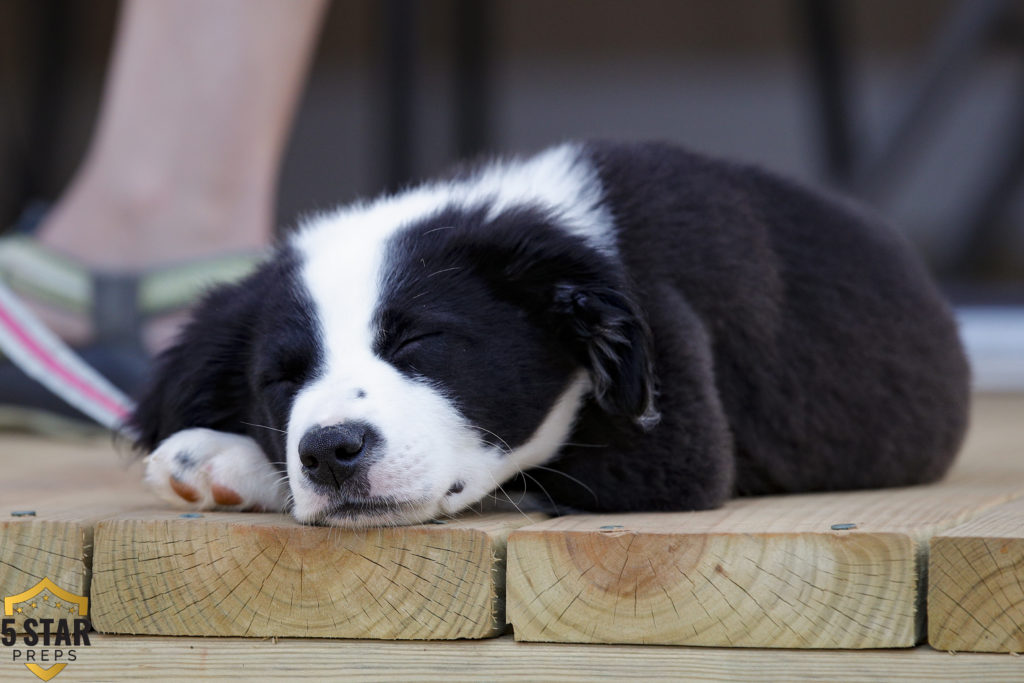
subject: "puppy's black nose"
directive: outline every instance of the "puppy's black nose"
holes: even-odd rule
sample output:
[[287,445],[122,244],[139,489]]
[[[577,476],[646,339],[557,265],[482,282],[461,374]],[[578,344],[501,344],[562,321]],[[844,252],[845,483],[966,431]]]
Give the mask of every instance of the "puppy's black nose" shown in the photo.
[[300,461],[306,474],[313,482],[335,488],[355,473],[379,440],[375,430],[370,426],[361,422],[349,422],[325,427],[313,427],[301,439],[298,448]]

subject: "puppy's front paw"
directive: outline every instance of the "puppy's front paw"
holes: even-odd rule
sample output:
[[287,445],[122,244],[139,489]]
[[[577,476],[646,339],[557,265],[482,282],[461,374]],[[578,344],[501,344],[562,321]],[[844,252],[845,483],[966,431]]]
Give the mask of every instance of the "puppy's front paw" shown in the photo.
[[288,489],[284,475],[271,464],[257,443],[248,437],[200,428],[193,428],[177,432],[163,441],[147,459],[146,480],[162,498],[177,505],[195,509],[262,510],[281,511],[287,503]]

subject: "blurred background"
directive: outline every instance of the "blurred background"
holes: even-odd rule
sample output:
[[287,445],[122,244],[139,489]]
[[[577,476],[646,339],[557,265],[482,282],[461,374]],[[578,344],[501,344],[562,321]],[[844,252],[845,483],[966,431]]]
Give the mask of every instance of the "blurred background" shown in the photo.
[[[980,0],[403,0],[334,0],[326,20],[286,157],[280,188],[278,223],[287,227],[297,215],[429,176],[459,158],[490,152],[528,152],[567,138],[667,139],[710,153],[755,162],[806,181],[857,195],[880,211],[915,243],[958,309],[980,389],[1024,389],[1024,1]],[[58,197],[86,147],[99,100],[118,8],[114,0],[1,0],[0,5],[0,226],[10,225],[30,202]]]

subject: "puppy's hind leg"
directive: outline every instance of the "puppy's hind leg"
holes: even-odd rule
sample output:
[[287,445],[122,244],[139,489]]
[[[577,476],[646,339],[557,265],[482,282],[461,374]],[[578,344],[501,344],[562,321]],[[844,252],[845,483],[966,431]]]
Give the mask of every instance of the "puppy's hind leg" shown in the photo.
[[288,499],[288,487],[283,473],[273,466],[257,443],[248,437],[202,428],[181,430],[166,439],[147,458],[145,479],[162,498],[178,506],[198,510],[218,509],[279,511],[285,509]]

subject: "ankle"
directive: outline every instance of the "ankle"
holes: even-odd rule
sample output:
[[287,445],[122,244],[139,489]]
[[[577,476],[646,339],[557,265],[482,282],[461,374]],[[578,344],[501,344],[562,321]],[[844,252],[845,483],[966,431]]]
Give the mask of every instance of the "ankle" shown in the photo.
[[251,192],[246,196],[231,196],[185,188],[141,175],[121,183],[98,183],[86,179],[74,184],[40,225],[39,238],[42,243],[75,259],[92,268],[112,270],[137,270],[227,252],[259,249],[268,242],[271,231],[272,206],[265,192]]

